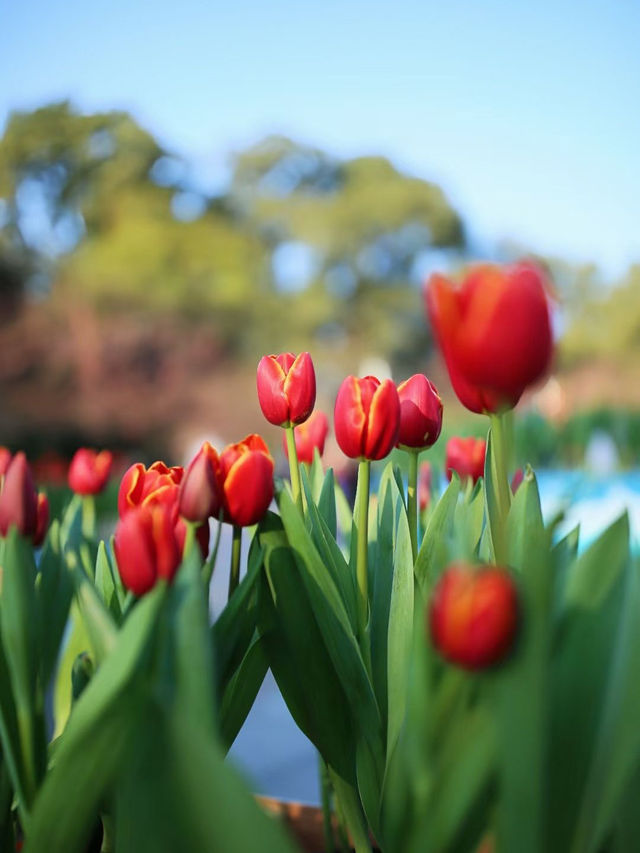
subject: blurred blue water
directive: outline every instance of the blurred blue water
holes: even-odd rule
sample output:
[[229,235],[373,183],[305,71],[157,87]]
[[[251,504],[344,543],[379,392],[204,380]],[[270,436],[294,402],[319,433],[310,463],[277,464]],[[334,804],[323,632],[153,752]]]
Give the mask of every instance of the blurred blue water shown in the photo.
[[[245,774],[254,791],[285,799],[311,803],[319,803],[319,791],[315,749],[293,722],[270,672],[259,693],[255,704],[231,751],[232,760]],[[557,529],[558,536],[563,535],[579,523],[581,527],[580,547],[584,548],[612,522],[624,512],[628,511],[634,550],[640,551],[640,470],[598,476],[575,470],[537,471],[544,519],[548,523],[563,511],[564,516]],[[223,607],[227,575],[222,569],[214,580],[213,601],[215,609]],[[219,565],[225,567],[227,542],[223,539]]]

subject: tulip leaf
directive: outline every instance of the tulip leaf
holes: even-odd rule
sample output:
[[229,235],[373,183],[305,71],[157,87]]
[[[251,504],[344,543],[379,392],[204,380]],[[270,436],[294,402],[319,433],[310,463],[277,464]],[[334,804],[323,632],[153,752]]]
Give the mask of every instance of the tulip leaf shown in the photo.
[[63,557],[60,542],[60,529],[58,521],[53,521],[39,559],[37,594],[38,603],[39,647],[40,664],[42,672],[42,684],[48,685],[57,663],[64,633],[68,620],[73,593],[73,584]]
[[71,573],[75,586],[75,594],[79,612],[83,620],[96,665],[100,665],[113,649],[116,643],[118,630],[107,607],[103,602],[94,585],[80,569],[74,568]]
[[103,540],[98,544],[98,551],[96,560],[95,577],[95,586],[102,601],[111,614],[118,625],[122,618],[122,613],[118,596],[117,594],[113,569]]
[[28,813],[27,798],[25,794],[25,780],[20,751],[20,735],[15,704],[8,667],[2,643],[0,643],[0,740],[3,765],[10,779],[16,795],[20,816],[24,820]]
[[242,726],[253,704],[266,675],[268,667],[268,662],[265,649],[266,645],[263,638],[257,637],[250,646],[240,664],[226,688],[222,698],[219,714],[221,737],[226,749],[230,748]]
[[337,534],[336,486],[333,471],[330,467],[326,473],[317,503],[318,512],[325,523],[333,539],[336,540]]
[[447,543],[453,532],[455,510],[460,490],[460,479],[454,474],[450,483],[431,514],[423,540],[416,559],[414,572],[421,589],[425,592],[433,585],[446,565],[448,558],[448,550]]
[[348,540],[352,528],[353,520],[353,514],[352,507],[349,502],[342,487],[336,481],[335,488],[335,495],[337,519],[337,525],[338,533],[343,537]]
[[607,595],[612,584],[618,575],[628,555],[629,547],[629,524],[626,512],[606,530],[573,564],[567,574],[564,599],[567,607],[576,606],[598,608]]

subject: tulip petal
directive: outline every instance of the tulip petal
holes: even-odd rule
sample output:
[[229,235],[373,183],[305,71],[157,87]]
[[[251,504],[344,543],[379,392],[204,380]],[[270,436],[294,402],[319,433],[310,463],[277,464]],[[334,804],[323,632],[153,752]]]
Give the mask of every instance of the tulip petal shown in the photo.
[[364,453],[365,428],[367,421],[367,413],[363,406],[360,382],[355,376],[347,376],[341,385],[336,398],[334,413],[334,429],[336,439],[343,453],[350,458],[360,458]]
[[257,370],[257,390],[259,403],[264,416],[270,423],[280,426],[289,422],[289,404],[284,391],[284,385],[286,374],[279,362],[272,356],[264,356],[259,362]]
[[273,481],[274,464],[271,457],[262,452],[248,451],[235,460],[224,481],[225,520],[239,526],[247,526],[257,523],[263,516],[272,500],[274,488]]
[[400,404],[396,387],[391,380],[385,380],[376,389],[371,401],[364,444],[364,457],[371,460],[378,460],[387,456],[396,443],[400,424]]
[[284,392],[289,404],[289,418],[292,424],[298,424],[307,420],[313,410],[316,397],[316,380],[314,367],[309,352],[303,352],[298,355],[288,371],[284,385]]

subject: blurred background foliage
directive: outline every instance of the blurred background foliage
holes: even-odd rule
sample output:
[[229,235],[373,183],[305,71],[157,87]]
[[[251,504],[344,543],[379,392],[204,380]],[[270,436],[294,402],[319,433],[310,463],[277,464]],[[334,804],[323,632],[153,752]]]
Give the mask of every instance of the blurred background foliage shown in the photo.
[[[419,370],[432,374],[450,403],[447,379],[433,353],[419,288],[429,271],[456,272],[479,254],[470,243],[462,216],[436,184],[400,172],[384,157],[364,156],[342,161],[323,151],[283,137],[271,136],[233,156],[224,193],[206,194],[178,153],[165,149],[126,112],[82,114],[65,102],[11,115],[0,140],[0,334],[4,356],[0,366],[1,428],[5,443],[39,443],[64,449],[81,441],[147,449],[149,454],[182,448],[198,430],[212,430],[228,439],[264,426],[252,395],[255,364],[264,352],[311,350],[321,378],[320,398],[328,407],[340,378],[374,355],[385,359],[397,380]],[[565,426],[578,410],[625,410],[640,405],[640,266],[632,267],[622,282],[602,282],[595,267],[573,265],[559,258],[538,258],[549,266],[556,284],[561,345],[556,369],[561,391],[549,405],[544,396],[530,404]],[[553,450],[541,421],[531,434],[542,458]],[[631,431],[611,426],[625,416],[611,414],[610,432],[638,436],[637,418]],[[504,246],[489,255],[501,261],[524,252]],[[627,437],[624,452],[637,460],[638,447]],[[450,409],[453,426],[462,413],[453,403]],[[558,428],[548,426],[562,454]]]

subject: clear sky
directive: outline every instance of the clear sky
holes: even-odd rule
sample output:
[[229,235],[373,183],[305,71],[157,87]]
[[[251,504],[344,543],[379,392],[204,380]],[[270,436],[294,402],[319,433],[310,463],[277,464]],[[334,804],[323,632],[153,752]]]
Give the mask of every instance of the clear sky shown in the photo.
[[440,182],[482,240],[512,238],[542,251],[600,263],[613,274],[640,257],[640,0],[440,0],[395,0],[386,3],[360,0],[181,0],[69,0],[0,0],[0,126],[12,108],[29,108],[67,96],[83,110],[126,108],[168,147],[191,158],[211,182],[221,177],[229,152],[271,132],[282,132],[340,155],[383,153],[400,167]]

